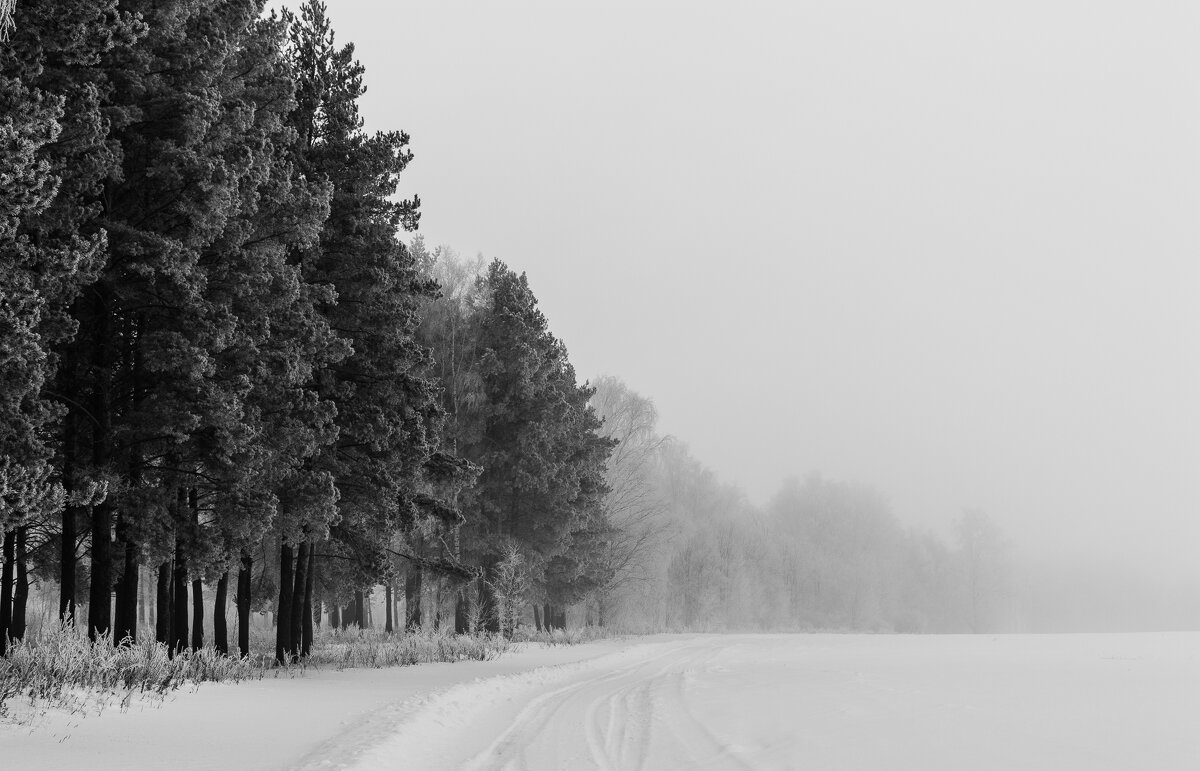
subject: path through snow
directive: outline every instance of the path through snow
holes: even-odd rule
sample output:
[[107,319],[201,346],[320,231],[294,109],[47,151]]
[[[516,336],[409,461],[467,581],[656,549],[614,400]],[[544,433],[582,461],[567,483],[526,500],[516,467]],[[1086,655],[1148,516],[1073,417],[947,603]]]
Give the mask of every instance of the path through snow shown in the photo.
[[175,769],[466,769],[470,771],[588,769],[899,769],[1184,770],[1200,769],[1200,633],[1171,634],[950,636],[790,635],[675,636],[601,642],[567,648],[529,647],[496,661],[340,672],[311,672],[304,678],[206,686],[178,694],[165,705],[83,718],[51,714],[33,728],[0,725],[0,753],[6,768]]
[[956,636],[753,635],[688,637],[648,643],[590,660],[462,685],[423,698],[387,737],[357,756],[354,769],[562,769],[1056,769],[1200,769],[1200,634],[1146,634],[1142,635]]

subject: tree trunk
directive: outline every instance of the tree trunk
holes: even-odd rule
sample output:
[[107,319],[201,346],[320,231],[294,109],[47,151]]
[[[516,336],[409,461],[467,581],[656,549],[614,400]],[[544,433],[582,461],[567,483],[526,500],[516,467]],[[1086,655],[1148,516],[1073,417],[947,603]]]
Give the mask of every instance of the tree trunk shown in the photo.
[[76,610],[77,576],[77,564],[76,549],[77,531],[76,527],[79,508],[69,506],[64,509],[61,517],[62,537],[60,549],[60,586],[59,619],[64,623],[74,625]]
[[309,543],[306,539],[301,541],[297,550],[296,563],[293,580],[294,580],[290,617],[290,627],[287,650],[290,660],[298,660],[303,637],[305,612],[305,594],[309,562]]
[[314,599],[316,560],[316,552],[315,543],[309,547],[308,562],[304,587],[303,607],[304,625],[303,623],[300,656],[307,657],[310,653],[312,648],[314,635]]
[[[81,511],[78,507],[67,505],[61,514],[60,581],[59,621],[73,625],[76,609],[77,575],[76,560],[77,522]],[[73,409],[64,418],[63,460],[62,479],[69,493],[75,483],[74,470],[78,448],[77,444],[76,417]]]
[[88,627],[89,639],[94,640],[111,630],[112,575],[111,514],[111,507],[105,502],[92,506],[91,553],[91,567],[88,616]]
[[533,612],[536,631],[541,632],[543,631],[543,622],[542,618],[543,616],[541,607],[537,603],[533,603]]
[[556,629],[565,629],[566,625],[565,620],[566,615],[565,610],[566,609],[548,602],[544,604],[543,613],[543,621],[546,631],[552,631]]
[[198,651],[204,647],[204,624],[203,589],[202,580],[198,578],[192,582],[192,596],[193,610],[191,640],[192,649]]
[[484,562],[484,577],[478,580],[478,590],[477,595],[480,608],[479,617],[484,629],[489,632],[496,633],[500,631],[500,620],[493,594],[488,584],[496,579],[496,558],[487,558]]
[[342,628],[341,613],[340,605],[336,602],[331,605],[329,624],[331,629],[338,629]]
[[188,644],[188,572],[182,540],[177,535],[175,557],[173,568],[173,582],[171,606],[172,610],[172,635],[170,650],[172,654],[187,650]]
[[367,617],[365,595],[363,589],[356,589],[354,593],[354,609],[356,620],[360,629],[369,628],[369,618]]
[[[421,603],[425,608],[425,623],[434,622],[430,625],[435,630],[442,628],[442,578],[432,573],[420,581],[425,585],[425,598]],[[433,617],[429,618],[431,613]]]
[[393,616],[393,594],[392,585],[389,581],[385,586],[385,602],[386,606],[385,617],[385,633],[390,634],[394,633]]
[[348,629],[357,623],[357,619],[355,617],[355,606],[352,598],[351,601],[343,608],[341,622],[342,622],[341,629]]
[[276,614],[276,662],[281,665],[291,663],[289,653],[292,649],[291,640],[291,620],[292,598],[294,583],[294,559],[292,546],[281,542],[280,551],[280,568],[279,593]]
[[470,610],[469,595],[466,585],[460,585],[456,593],[455,612],[455,630],[457,634],[467,634],[471,632],[470,627]]
[[15,543],[16,535],[14,529],[4,533],[2,550],[3,556],[3,568],[0,572],[0,655],[4,655],[7,651],[8,640],[10,635],[12,616],[12,602],[14,577]]
[[171,581],[172,569],[171,561],[167,560],[157,567],[156,608],[156,641],[170,647],[172,640],[172,585]]
[[247,554],[243,554],[238,577],[237,597],[238,633],[239,654],[244,658],[250,656],[249,643],[249,633],[251,604],[252,600],[251,593],[252,570],[253,564],[252,558]]
[[422,619],[421,597],[422,593],[422,571],[419,565],[410,565],[406,573],[405,582],[405,626],[407,630],[412,631],[420,628]]
[[228,655],[228,640],[226,614],[227,596],[229,573],[225,570],[218,580],[215,592],[213,615],[213,636],[214,648],[219,654]]
[[118,518],[117,530],[123,562],[122,573],[116,587],[116,610],[114,638],[114,644],[119,645],[127,636],[131,642],[136,642],[137,628],[138,573],[139,549],[131,540],[126,516],[123,512]]
[[9,635],[14,640],[20,640],[24,637],[26,626],[26,613],[29,591],[29,582],[27,568],[27,536],[28,526],[21,526],[16,532],[15,558],[16,566],[16,582],[13,597],[12,617]]
[[[108,465],[111,428],[110,393],[111,389],[110,346],[112,338],[111,287],[103,280],[96,284],[93,292],[92,347],[93,382],[91,405],[92,432],[91,459],[93,468],[102,469]],[[111,630],[112,559],[111,548],[112,525],[111,520],[111,505],[106,501],[92,505],[91,530],[91,567],[88,618],[88,637],[93,640]]]
[[139,565],[138,585],[137,622],[139,627],[150,622],[148,592],[148,586],[146,582],[141,581],[142,576]]

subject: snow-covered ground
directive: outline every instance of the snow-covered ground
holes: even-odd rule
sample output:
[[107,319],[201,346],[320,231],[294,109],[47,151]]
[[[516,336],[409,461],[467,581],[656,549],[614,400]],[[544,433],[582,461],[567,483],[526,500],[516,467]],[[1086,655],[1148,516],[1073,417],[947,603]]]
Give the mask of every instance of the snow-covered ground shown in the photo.
[[173,768],[578,769],[1190,769],[1200,768],[1200,633],[1171,634],[947,636],[787,635],[675,636],[604,642],[568,648],[530,648],[495,662],[421,666],[379,671],[321,672],[299,679],[204,687],[157,708],[71,720],[51,715],[33,730],[0,727],[0,753],[7,767],[155,768],[168,761]]

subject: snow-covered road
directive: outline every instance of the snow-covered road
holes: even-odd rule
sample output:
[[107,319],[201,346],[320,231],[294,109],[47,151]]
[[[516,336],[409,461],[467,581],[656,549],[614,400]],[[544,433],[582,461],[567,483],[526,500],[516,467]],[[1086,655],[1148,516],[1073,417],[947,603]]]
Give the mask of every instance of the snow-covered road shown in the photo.
[[[678,638],[641,644],[594,659],[468,683],[422,697],[409,714],[352,760],[356,769],[631,769],[963,769],[1196,769],[1200,761],[1200,635],[1149,635],[973,636],[732,635]],[[312,767],[328,767],[328,755]]]
[[167,703],[87,716],[48,714],[32,727],[0,724],[0,752],[5,768],[176,769],[467,769],[475,771],[498,769],[751,769],[1024,770],[1200,769],[1200,633],[1110,635],[895,636],[891,635],[759,635],[665,636],[552,648],[531,645],[494,661],[427,665],[382,670],[308,671],[307,676],[203,687],[174,693]]

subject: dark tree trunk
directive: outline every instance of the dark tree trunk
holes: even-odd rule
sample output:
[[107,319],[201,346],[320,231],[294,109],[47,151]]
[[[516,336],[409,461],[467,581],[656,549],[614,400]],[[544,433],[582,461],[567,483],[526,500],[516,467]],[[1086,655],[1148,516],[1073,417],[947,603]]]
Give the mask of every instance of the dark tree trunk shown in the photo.
[[15,550],[16,572],[16,581],[13,598],[12,620],[10,630],[10,636],[14,641],[23,639],[26,627],[26,614],[29,592],[29,583],[27,567],[27,525],[17,529]]
[[330,611],[330,617],[329,621],[330,629],[338,629],[342,628],[341,623],[341,612],[340,605],[336,602],[332,604]]
[[410,565],[406,573],[405,582],[405,628],[410,631],[417,629],[421,626],[422,616],[421,600],[422,590],[422,569],[416,565]]
[[[76,561],[77,522],[80,514],[80,508],[68,505],[63,510],[61,518],[60,573],[60,590],[59,617],[61,622],[73,624],[76,611],[77,576]],[[64,422],[63,459],[62,478],[70,493],[75,482],[74,476],[75,456],[78,451],[76,425],[76,417],[73,410],[66,415]]]
[[393,594],[392,585],[389,581],[385,586],[385,603],[386,607],[385,614],[385,632],[391,635],[394,631],[393,618]]
[[[94,468],[103,469],[108,465],[111,428],[110,393],[111,389],[110,346],[112,340],[111,287],[103,280],[95,284],[92,307],[92,363],[95,380],[92,384],[91,413],[92,433],[91,460]],[[89,638],[93,640],[111,630],[112,556],[111,551],[112,522],[111,505],[106,501],[92,506],[91,529],[91,564],[88,621]]]
[[[115,558],[120,560],[121,573],[116,586],[116,604],[113,640],[114,645],[121,645],[127,640],[131,643],[136,643],[138,631],[138,618],[141,548],[131,524],[134,514],[127,506],[117,513],[116,534],[119,550]],[[122,337],[125,343],[124,362],[130,387],[123,390],[122,406],[125,411],[132,411],[145,395],[141,379],[141,319],[126,316]],[[141,446],[136,444],[127,450],[127,470],[130,489],[136,490],[143,487]]]
[[193,650],[200,650],[204,645],[204,622],[203,589],[202,580],[198,578],[192,582],[192,594],[193,612],[191,638],[191,646]]
[[60,591],[59,614],[60,621],[73,625],[76,613],[77,573],[77,565],[76,549],[77,531],[76,527],[79,508],[68,506],[63,511],[61,520],[62,538],[60,549]]
[[548,602],[544,604],[543,613],[543,623],[546,631],[551,631],[557,629],[565,629],[565,609]]
[[290,663],[291,659],[288,653],[292,650],[291,637],[291,621],[292,599],[294,584],[294,559],[292,546],[281,542],[280,551],[280,566],[279,593],[276,614],[276,660],[279,665]]
[[236,598],[238,621],[238,643],[240,655],[244,658],[250,656],[249,643],[249,634],[251,603],[251,588],[253,561],[249,554],[243,554],[241,562],[241,566],[238,576],[237,599]]
[[441,629],[443,624],[443,614],[444,596],[443,594],[444,582],[441,577],[435,576],[431,576],[432,580],[432,591],[431,595],[433,615],[433,630]]
[[227,595],[229,575],[227,570],[221,574],[217,584],[214,598],[213,621],[213,641],[215,650],[220,654],[227,655],[229,650],[226,617]]
[[150,619],[149,612],[149,606],[147,585],[141,582],[140,567],[139,569],[139,583],[137,609],[137,621],[139,627],[149,623]]
[[477,595],[480,608],[480,617],[484,630],[494,633],[500,632],[499,618],[495,604],[495,599],[489,588],[488,584],[496,579],[496,562],[494,558],[490,558],[484,561],[484,577],[478,581],[478,588]]
[[168,560],[159,565],[157,569],[156,602],[156,641],[170,647],[172,639],[172,584],[171,580],[172,572],[171,562]]
[[542,611],[538,604],[534,603],[533,606],[533,611],[535,627],[538,632],[542,632],[543,630]]
[[290,616],[290,629],[288,635],[287,652],[291,660],[298,660],[303,637],[305,610],[304,602],[309,560],[309,541],[303,540],[297,550]]
[[310,654],[312,648],[314,635],[314,597],[316,562],[315,544],[309,547],[305,584],[304,588],[303,611],[304,622],[302,632],[300,655],[306,657]]
[[111,508],[106,502],[92,506],[91,557],[91,566],[88,617],[88,626],[89,638],[93,640],[111,630],[112,575]]
[[4,655],[7,651],[8,640],[10,635],[12,618],[12,606],[15,562],[15,546],[16,534],[14,529],[4,533],[3,542],[3,568],[0,572],[0,655]]
[[128,524],[123,513],[118,519],[117,529],[123,563],[122,572],[116,588],[116,605],[114,643],[119,645],[127,636],[131,642],[136,642],[137,628],[138,576],[139,548],[130,538]]
[[186,650],[188,646],[188,572],[182,540],[177,535],[175,557],[173,568],[172,607],[172,637],[170,647],[171,653],[177,653]]
[[341,619],[341,628],[344,630],[349,628],[356,623],[356,619],[354,617],[354,603],[352,599],[342,610]]
[[460,586],[457,592],[455,607],[455,631],[459,634],[466,634],[470,632],[470,610],[469,595],[466,586]]
[[369,628],[370,621],[367,615],[365,596],[363,589],[356,589],[354,593],[354,609],[356,620],[360,629]]

